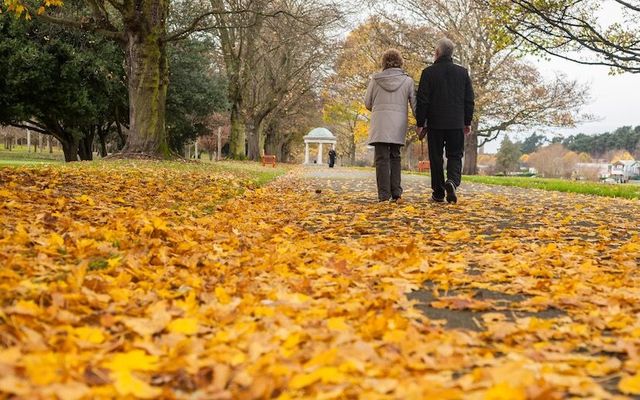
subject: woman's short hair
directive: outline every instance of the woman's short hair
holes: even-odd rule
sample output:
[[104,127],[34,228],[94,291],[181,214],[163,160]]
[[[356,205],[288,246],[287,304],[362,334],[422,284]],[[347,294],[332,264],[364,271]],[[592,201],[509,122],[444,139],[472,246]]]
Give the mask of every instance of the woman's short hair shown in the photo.
[[394,49],[389,49],[383,54],[382,58],[382,62],[381,62],[383,70],[391,68],[402,68],[404,65],[404,60],[401,54],[398,50]]

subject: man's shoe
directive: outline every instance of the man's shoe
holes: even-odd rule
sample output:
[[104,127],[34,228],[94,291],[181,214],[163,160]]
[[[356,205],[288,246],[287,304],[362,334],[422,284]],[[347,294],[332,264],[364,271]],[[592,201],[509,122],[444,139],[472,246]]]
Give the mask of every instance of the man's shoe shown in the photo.
[[442,198],[436,197],[433,193],[430,200],[437,203],[443,203],[445,202],[445,198],[444,197]]
[[403,204],[404,203],[404,199],[403,201],[402,197],[395,197],[393,198],[392,198],[391,202],[399,204]]
[[457,202],[456,187],[454,183],[448,180],[445,184],[446,198],[447,202],[451,204],[456,204]]

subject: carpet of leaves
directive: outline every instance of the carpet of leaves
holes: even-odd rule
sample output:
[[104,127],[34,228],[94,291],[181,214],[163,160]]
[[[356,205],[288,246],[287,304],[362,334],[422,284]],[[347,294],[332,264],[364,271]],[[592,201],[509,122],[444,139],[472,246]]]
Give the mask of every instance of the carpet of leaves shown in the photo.
[[[0,169],[0,397],[77,399],[90,398],[288,399],[292,398],[503,399],[621,398],[640,394],[640,299],[638,202],[531,191],[469,193],[457,207],[429,204],[424,194],[399,205],[373,203],[373,196],[356,190],[332,190],[320,182],[289,176],[259,190],[232,174],[196,172],[142,165],[113,167],[106,165],[100,168]],[[423,313],[425,307],[452,313],[477,311],[477,329],[452,329]],[[510,303],[476,297],[476,293],[486,289],[522,298]],[[427,288],[434,300],[421,306],[407,295]],[[535,317],[546,310],[558,311],[553,317]]]

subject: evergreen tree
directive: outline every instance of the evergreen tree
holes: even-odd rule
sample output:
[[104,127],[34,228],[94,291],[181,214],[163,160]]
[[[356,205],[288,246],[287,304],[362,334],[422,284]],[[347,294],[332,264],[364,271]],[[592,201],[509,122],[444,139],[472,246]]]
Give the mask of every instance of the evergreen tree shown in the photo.
[[507,173],[517,171],[519,164],[519,160],[521,156],[520,145],[512,142],[506,135],[496,156],[496,167],[498,171],[503,173],[506,175]]

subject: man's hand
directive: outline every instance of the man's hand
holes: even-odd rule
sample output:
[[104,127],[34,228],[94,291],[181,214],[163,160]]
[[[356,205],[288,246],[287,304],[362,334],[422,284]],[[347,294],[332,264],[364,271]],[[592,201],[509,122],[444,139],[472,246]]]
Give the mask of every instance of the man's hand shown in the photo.
[[471,134],[471,127],[469,126],[465,126],[464,128],[464,132],[465,136],[467,136]]
[[423,140],[426,135],[426,129],[422,127],[417,127],[416,130],[416,132],[418,136],[419,140]]

